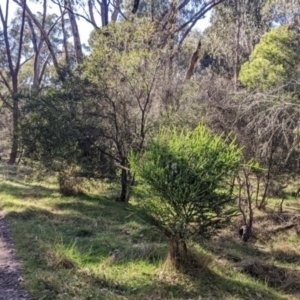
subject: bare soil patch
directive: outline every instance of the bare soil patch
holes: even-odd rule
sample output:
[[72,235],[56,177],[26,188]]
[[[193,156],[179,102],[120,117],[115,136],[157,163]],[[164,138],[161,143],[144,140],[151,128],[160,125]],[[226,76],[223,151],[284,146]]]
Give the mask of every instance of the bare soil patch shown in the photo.
[[30,300],[29,294],[25,291],[22,287],[23,278],[21,272],[21,265],[15,255],[14,244],[13,246],[11,235],[11,231],[8,224],[5,219],[2,211],[0,209],[0,300]]

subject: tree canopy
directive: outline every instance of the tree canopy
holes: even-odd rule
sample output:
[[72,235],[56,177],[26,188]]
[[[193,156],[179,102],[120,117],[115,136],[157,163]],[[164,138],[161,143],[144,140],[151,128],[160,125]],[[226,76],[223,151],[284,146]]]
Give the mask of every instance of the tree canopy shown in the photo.
[[239,79],[243,85],[250,89],[259,88],[265,90],[275,86],[275,85],[287,80],[292,77],[297,70],[300,62],[299,57],[299,48],[298,44],[299,35],[293,30],[289,29],[287,25],[283,25],[264,34],[259,44],[257,44],[248,61],[242,65]]

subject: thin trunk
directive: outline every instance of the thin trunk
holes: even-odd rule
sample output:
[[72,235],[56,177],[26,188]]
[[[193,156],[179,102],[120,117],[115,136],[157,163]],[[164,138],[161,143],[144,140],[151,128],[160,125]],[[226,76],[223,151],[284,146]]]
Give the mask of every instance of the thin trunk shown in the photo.
[[62,26],[63,36],[63,42],[65,55],[65,59],[68,66],[69,64],[69,57],[67,41],[67,36],[66,32],[64,16],[65,12],[63,11],[61,6],[59,2],[59,6],[61,17]]
[[102,23],[102,27],[104,27],[108,25],[108,4],[107,0],[102,0],[101,7],[101,15]]
[[197,62],[199,58],[199,52],[201,48],[201,41],[199,41],[195,51],[194,52],[191,58],[187,72],[185,76],[184,82],[185,82],[189,81],[194,73],[194,70]]
[[8,163],[11,164],[15,164],[17,158],[19,145],[19,135],[18,128],[20,115],[19,110],[18,104],[18,100],[17,98],[13,100],[13,129],[12,144],[9,161]]
[[240,46],[240,38],[241,22],[240,17],[239,0],[237,0],[236,5],[236,17],[235,15],[236,21],[236,28],[235,45],[235,49],[234,68],[234,72],[233,76],[234,84],[234,90],[236,93],[238,86],[238,80],[240,65],[239,67],[240,62],[239,58]]
[[124,203],[128,202],[129,198],[128,200],[128,171],[126,169],[122,168],[121,175],[121,193],[118,199],[119,202],[124,202]]
[[246,226],[247,222],[247,219],[245,211],[243,208],[243,204],[242,203],[243,199],[242,194],[243,184],[241,179],[240,176],[237,176],[238,186],[239,190],[238,188],[238,205],[239,209],[242,214],[244,223]]
[[137,12],[139,6],[139,2],[141,1],[137,0],[134,0],[132,12],[133,14]]
[[187,255],[187,246],[185,241],[176,236],[172,236],[168,238],[168,257],[172,264],[173,264],[177,267],[178,267],[183,263],[186,261]]
[[250,182],[249,174],[246,174],[246,173],[244,170],[246,182],[246,190],[248,201],[249,218],[248,223],[248,232],[247,232],[249,237],[247,238],[250,238],[252,234],[253,220],[253,215],[252,198]]
[[[238,194],[238,203],[239,209],[242,214],[244,222],[244,225],[240,227],[239,232],[239,234],[241,238],[244,242],[246,242],[250,239],[252,235],[253,219],[254,217],[252,203],[252,197],[250,179],[250,174],[247,170],[243,170],[243,182],[239,176],[237,177],[239,189]],[[246,195],[246,198],[243,198],[242,191],[244,187],[245,189]],[[247,211],[243,208],[246,204],[247,206]],[[246,212],[248,216],[248,218],[247,219]],[[246,203],[242,202],[246,201]]]
[[1,6],[0,7],[0,16],[2,24],[3,30],[4,39],[6,51],[8,66],[9,64],[9,69],[11,77],[15,76],[14,75],[14,69],[12,61],[10,45],[8,35],[8,15],[9,1],[7,0],[6,4],[6,8],[5,15],[3,13]]
[[95,20],[93,9],[93,2],[92,0],[88,0],[88,4],[89,10],[90,19],[95,29],[99,28],[98,27]]
[[[40,83],[40,79],[42,75],[41,72],[41,68],[40,64],[41,60],[41,51],[44,43],[44,39],[42,35],[42,33],[40,33],[40,37],[39,42],[37,48],[35,52],[34,71],[34,89],[37,93],[39,91]],[[44,0],[43,3],[43,13],[42,24],[42,28],[45,29],[46,20],[47,10],[47,0]],[[32,31],[34,35],[35,33],[35,32],[32,25]],[[42,71],[44,69],[43,67]]]
[[[19,110],[18,99],[18,76],[21,64],[21,57],[23,42],[24,31],[25,21],[25,16],[26,0],[22,2],[21,8],[23,9],[22,13],[21,24],[19,39],[17,57],[14,66],[12,59],[11,49],[9,41],[8,26],[8,15],[9,1],[6,2],[6,6],[5,17],[0,5],[0,18],[2,23],[3,29],[4,42],[6,49],[6,54],[9,68],[9,72],[11,80],[11,88],[7,81],[7,86],[13,100],[12,111],[13,122],[12,133],[12,144],[9,161],[9,164],[15,164],[18,152],[19,142],[19,135],[18,130],[20,114]],[[1,76],[4,77],[2,74],[1,72]]]
[[37,37],[33,26],[32,21],[30,17],[27,17],[27,21],[32,35],[32,40],[33,48],[35,53],[34,60],[34,65],[33,84],[33,89],[37,91],[39,86],[39,82],[40,64],[40,52],[42,45],[40,42],[38,47]]
[[273,146],[271,146],[271,151],[268,163],[268,171],[267,173],[265,186],[264,191],[261,202],[257,208],[260,210],[265,208],[267,201],[267,196],[268,194],[271,177],[271,170],[273,162],[273,152],[274,154]]
[[29,8],[26,3],[26,1],[22,0],[23,1],[14,0],[15,3],[22,7],[24,6],[28,15],[39,29],[47,45],[52,58],[53,63],[57,71],[58,69],[59,71],[59,65],[57,60],[56,57],[54,49],[48,35],[44,29],[43,26],[38,20]]
[[78,65],[79,63],[80,65],[83,61],[83,55],[82,46],[79,33],[77,24],[74,12],[73,11],[72,5],[70,0],[66,0],[66,5],[65,5],[68,11],[69,18],[71,26],[74,44],[75,52]]
[[121,191],[120,195],[117,200],[118,202],[122,202],[126,203],[129,202],[131,192],[131,188],[134,184],[135,179],[133,174],[130,172],[128,160],[125,158],[123,158],[121,164],[122,167],[121,172]]
[[120,7],[123,1],[124,0],[116,0],[114,4],[114,8],[113,12],[111,16],[111,20],[115,22],[116,22],[119,14],[121,10],[120,10],[121,8]]
[[256,195],[255,199],[256,207],[258,207],[258,202],[260,191],[260,178],[257,174],[256,177]]
[[19,146],[19,123],[20,115],[19,106],[18,101],[19,103],[18,94],[18,76],[21,64],[21,56],[23,41],[25,21],[25,14],[26,0],[25,0],[23,5],[22,20],[20,33],[19,40],[19,44],[18,55],[14,72],[13,73],[12,79],[13,93],[14,91],[13,98],[13,135],[12,146],[10,155],[9,164],[15,164],[16,162]]

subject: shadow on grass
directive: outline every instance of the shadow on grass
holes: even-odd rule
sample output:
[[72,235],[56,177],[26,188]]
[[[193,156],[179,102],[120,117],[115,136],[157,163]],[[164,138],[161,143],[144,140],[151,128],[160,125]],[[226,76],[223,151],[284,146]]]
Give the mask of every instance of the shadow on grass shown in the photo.
[[[111,289],[116,294],[120,294],[126,296],[131,296],[130,299],[214,299],[229,299],[230,296],[238,297],[240,299],[258,299],[258,298],[274,300],[283,299],[276,294],[276,293],[269,290],[262,285],[255,283],[244,282],[216,274],[214,271],[206,270],[201,273],[188,276],[176,273],[167,273],[165,275],[147,275],[151,277],[151,281],[134,287],[124,284],[120,284],[116,281],[112,282],[106,280],[102,277],[92,276],[93,281],[93,285],[99,285]],[[141,278],[146,275],[140,274]]]
[[[28,226],[27,233],[34,237],[44,233],[38,240],[42,242],[62,240],[67,244],[76,243],[76,248],[80,255],[83,255],[85,261],[96,263],[103,259],[108,259],[114,250],[120,251],[121,255],[117,257],[116,261],[125,262],[135,261],[142,258],[159,259],[165,254],[165,247],[161,247],[160,243],[163,239],[158,237],[158,232],[154,231],[146,225],[143,221],[126,210],[126,205],[117,203],[110,207],[107,206],[107,201],[92,202],[79,200],[75,201],[67,196],[62,203],[57,203],[55,199],[48,202],[51,206],[47,209],[36,206],[18,206],[21,211],[10,211],[5,216],[12,221],[16,220],[23,223],[21,230],[25,230]],[[14,204],[5,204],[7,208]]]
[[245,274],[259,280],[262,284],[266,284],[270,287],[282,292],[300,293],[300,288],[299,284],[300,280],[300,273],[293,269],[276,266],[272,263],[268,263],[269,259],[274,259],[283,263],[295,263],[299,261],[300,255],[295,253],[289,253],[278,250],[271,253],[267,253],[256,248],[254,244],[241,242],[228,237],[226,240],[222,239],[213,243],[207,243],[205,248],[216,255],[229,261],[238,269],[239,269]]
[[204,246],[206,249],[218,256],[226,259],[233,262],[238,262],[252,257],[256,257],[260,259],[267,259],[268,255],[267,253],[258,249],[250,242],[246,243],[241,241],[237,238],[225,237],[227,238],[221,238],[215,241],[211,242],[207,242]]
[[282,263],[297,264],[299,265],[300,263],[300,255],[294,251],[287,251],[277,250],[273,250],[272,253],[272,255],[276,261],[278,261]]
[[[281,299],[263,285],[252,281],[244,282],[229,276],[209,271],[188,276],[182,275],[185,279],[181,280],[171,274],[163,276],[151,273],[147,275],[143,270],[139,270],[139,261],[156,266],[153,260],[159,261],[165,259],[166,247],[165,243],[149,243],[149,237],[154,231],[138,217],[132,214],[131,206],[101,198],[81,196],[73,197],[63,197],[51,196],[54,190],[37,186],[14,186],[6,183],[2,188],[5,192],[21,200],[15,206],[23,211],[11,211],[6,214],[8,218],[13,224],[14,237],[21,257],[27,267],[27,273],[41,274],[38,284],[33,283],[38,299],[42,297],[38,290],[49,290],[49,297],[44,299],[54,299],[65,284],[64,282],[74,281],[76,276],[83,282],[86,290],[83,294],[94,290],[99,292],[94,299],[101,299],[99,295],[107,290],[114,295],[128,295],[129,299],[199,299],[199,295],[205,299],[225,299],[232,295],[244,299],[250,298],[257,299],[257,292],[265,299]],[[266,257],[264,253],[250,246],[232,240],[220,241],[210,245],[210,251],[219,255],[233,254],[242,260],[246,257],[255,256],[263,259]],[[113,267],[129,272],[130,266],[135,266],[134,284],[130,280],[114,276],[95,275],[94,271],[88,271],[83,277],[82,273],[88,266],[92,269],[100,266],[109,270],[113,272]],[[64,264],[57,263],[65,258],[70,260],[75,265],[70,269],[64,268]],[[121,257],[112,262],[113,253],[120,253]],[[34,190],[39,197],[38,205],[32,195]],[[111,261],[108,265],[103,264],[103,261]],[[45,277],[43,272],[48,273]],[[107,299],[114,299],[107,296]]]
[[[136,276],[140,276],[138,284],[133,285],[119,281],[117,276],[112,279],[108,278],[103,275],[87,274],[82,280],[86,282],[85,284],[102,289],[107,289],[115,295],[127,295],[135,299],[198,299],[199,296],[209,299],[221,299],[227,295],[235,295],[245,299],[245,294],[251,295],[255,298],[256,293],[260,293],[264,299],[280,299],[272,292],[257,284],[250,285],[234,279],[219,275],[211,271],[203,271],[205,272],[187,276],[184,281],[177,280],[176,276],[166,274],[166,276],[153,275],[149,275],[141,273]],[[42,219],[44,228],[43,234],[38,236],[33,242],[31,238],[27,239],[23,232],[19,232],[20,228],[17,228],[18,234],[23,235],[23,249],[31,251],[30,256],[32,261],[36,260],[35,265],[43,269],[50,269],[56,266],[54,272],[65,272],[64,264],[61,266],[55,263],[50,267],[46,261],[50,259],[49,252],[45,251],[44,243],[48,243],[53,248],[57,242],[57,237],[61,237],[60,243],[63,239],[65,248],[74,241],[75,235],[82,226],[88,227],[88,223],[86,219],[81,219],[79,226],[76,228],[74,221],[70,215],[58,215],[41,209],[37,210],[26,210],[20,213],[12,212],[8,214],[8,218],[13,219],[18,219],[22,221],[20,225],[24,231],[34,237],[39,229],[36,222]],[[83,257],[79,259],[83,267],[87,263],[98,264],[111,257],[111,250],[117,247],[126,253],[125,249],[132,249],[133,246],[127,235],[125,236],[119,233],[112,233],[112,236],[103,238],[91,227],[93,232],[87,236],[77,239],[75,246],[78,256]],[[152,263],[148,256],[135,258],[135,255],[129,255],[122,260],[111,263],[117,268],[124,268],[124,273],[129,262],[133,263],[142,260],[148,263]],[[56,279],[48,279],[46,278],[39,281],[39,288],[48,289],[52,297],[60,287],[60,282]],[[65,221],[66,216],[69,221],[61,226],[55,226],[55,232],[44,227],[51,227],[56,218],[56,223]],[[77,273],[78,264],[74,263],[77,267],[69,272]],[[26,261],[28,253],[24,252],[22,259]],[[162,251],[159,255],[162,260],[166,252]],[[119,225],[120,219],[116,218],[114,221]],[[82,205],[82,212],[83,214],[85,205]],[[30,243],[30,248],[26,243]],[[241,253],[241,248],[237,250]],[[34,255],[34,251],[39,252]],[[72,237],[70,240],[70,232]],[[235,245],[239,247],[243,245]],[[59,277],[63,275],[56,275]]]
[[11,183],[3,182],[5,183],[0,183],[0,190],[4,193],[14,197],[23,199],[32,198],[39,198],[52,197],[54,193],[58,193],[58,189],[53,188],[49,188],[38,185],[30,185],[23,182],[17,182],[18,185],[13,185],[15,184]]
[[296,294],[294,293],[300,294],[300,288],[299,284],[300,280],[300,272],[298,272],[289,268],[280,267],[275,265],[271,263],[262,262],[256,259],[254,260],[248,261],[242,264],[241,268],[244,273],[249,275],[263,282],[267,283],[267,285],[280,291],[291,293]]

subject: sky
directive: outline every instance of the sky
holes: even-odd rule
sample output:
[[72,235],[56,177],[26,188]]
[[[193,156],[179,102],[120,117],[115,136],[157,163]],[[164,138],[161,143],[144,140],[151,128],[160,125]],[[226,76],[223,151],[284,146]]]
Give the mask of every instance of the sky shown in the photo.
[[[93,30],[93,26],[82,18],[81,18],[77,20],[78,24],[79,33],[80,33],[81,42],[87,45],[88,43],[89,36],[92,30]],[[202,31],[209,26],[210,12],[209,12],[204,19],[199,20],[196,25],[195,28],[201,31]],[[33,13],[37,13],[40,9],[41,12],[41,4],[37,4],[27,1],[27,5],[29,6]],[[11,14],[10,17],[13,17],[15,11],[17,7],[17,6],[13,1],[9,0],[9,5]],[[59,15],[58,9],[56,10],[54,9],[56,5],[52,4],[48,6],[48,11],[51,12],[55,12]],[[0,2],[5,2],[2,0],[0,0]]]

